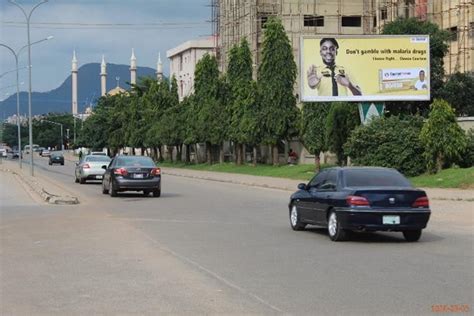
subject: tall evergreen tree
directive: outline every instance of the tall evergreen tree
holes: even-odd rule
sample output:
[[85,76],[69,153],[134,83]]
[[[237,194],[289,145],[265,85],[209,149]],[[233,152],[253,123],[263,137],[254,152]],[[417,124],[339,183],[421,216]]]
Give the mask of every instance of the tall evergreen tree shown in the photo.
[[198,118],[197,131],[198,141],[206,143],[207,161],[210,165],[212,162],[212,145],[219,145],[223,142],[225,134],[225,112],[224,107],[220,99],[220,85],[218,65],[215,56],[211,56],[207,54],[196,64],[194,87],[195,85],[195,105],[197,108],[197,113]]
[[265,36],[263,44],[262,55],[262,61],[258,70],[258,100],[261,112],[260,121],[263,133],[262,138],[264,143],[272,146],[273,150],[272,159],[274,165],[278,164],[278,151],[276,146],[279,140],[288,138],[295,129],[297,123],[298,113],[294,91],[297,69],[292,50],[288,37],[281,22],[278,18],[272,17],[266,22]]
[[256,102],[255,98],[256,90],[255,84],[252,78],[252,59],[248,41],[244,37],[239,46],[235,45],[231,50],[229,56],[229,65],[227,74],[228,82],[231,88],[230,107],[230,131],[229,136],[232,141],[236,142],[236,148],[237,156],[236,163],[241,164],[244,157],[243,148],[242,144],[252,145],[255,146],[258,142],[258,114],[256,108]]
[[304,103],[302,111],[302,116],[301,139],[305,147],[309,152],[311,154],[315,156],[315,163],[316,171],[320,171],[320,153],[327,150],[326,131],[326,122],[331,104],[329,103]]

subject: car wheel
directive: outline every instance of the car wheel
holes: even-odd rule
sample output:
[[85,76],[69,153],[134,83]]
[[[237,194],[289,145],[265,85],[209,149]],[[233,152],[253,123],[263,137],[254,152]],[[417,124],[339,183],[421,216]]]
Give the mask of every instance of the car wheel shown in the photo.
[[292,229],[296,231],[304,230],[304,229],[306,226],[306,224],[302,223],[300,220],[300,216],[297,209],[296,205],[292,205],[291,209],[290,210],[290,224]]
[[79,180],[80,184],[85,184],[86,183],[86,179],[81,177]]
[[115,189],[114,188],[111,180],[109,183],[109,190],[108,190],[111,197],[116,197],[117,195],[117,190]]
[[406,241],[411,242],[415,242],[419,240],[421,236],[422,232],[422,230],[406,230],[408,231],[403,231],[403,234]]
[[145,197],[149,196],[150,192],[149,190],[145,190],[144,189],[143,194]]
[[61,165],[64,165],[64,163],[61,163]]
[[337,216],[335,211],[331,211],[329,215],[328,222],[328,230],[329,236],[332,241],[342,241],[346,239],[347,231],[341,228],[337,218]]
[[106,182],[102,181],[102,193],[104,194],[108,194],[109,192],[109,191],[107,188],[106,190],[105,183]]
[[51,166],[52,164],[50,161],[49,165]]
[[158,190],[154,190],[153,193],[153,197],[160,197],[161,195],[161,189],[156,189]]

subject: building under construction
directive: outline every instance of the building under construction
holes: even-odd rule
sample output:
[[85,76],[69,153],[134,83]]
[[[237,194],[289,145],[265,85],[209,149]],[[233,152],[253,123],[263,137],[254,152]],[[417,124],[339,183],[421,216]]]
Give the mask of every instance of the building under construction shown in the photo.
[[229,49],[243,37],[248,39],[253,56],[255,73],[259,63],[263,39],[264,24],[270,16],[278,16],[282,21],[293,48],[296,63],[299,64],[300,35],[331,34],[359,35],[366,34],[379,34],[385,24],[398,18],[415,17],[424,20],[428,20],[451,32],[450,50],[446,57],[445,66],[447,75],[456,71],[465,72],[472,72],[474,68],[473,51],[474,23],[473,0],[467,0],[212,0],[212,20],[218,56],[221,68],[225,72]]

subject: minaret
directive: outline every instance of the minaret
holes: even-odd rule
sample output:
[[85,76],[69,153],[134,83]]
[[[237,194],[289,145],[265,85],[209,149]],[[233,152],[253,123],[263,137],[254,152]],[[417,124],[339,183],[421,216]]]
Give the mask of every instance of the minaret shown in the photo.
[[100,75],[101,79],[101,96],[106,96],[106,91],[107,93],[106,86],[106,81],[107,77],[106,68],[105,58],[103,54],[102,56],[101,69]]
[[161,55],[159,52],[159,55],[157,63],[157,69],[156,73],[157,75],[157,79],[158,81],[162,81],[163,79],[163,66],[161,60]]
[[72,75],[72,111],[73,115],[74,115],[78,114],[77,97],[77,82],[78,66],[78,62],[76,56],[75,49],[73,52],[72,67],[72,71],[71,69]]
[[132,53],[130,61],[130,67],[131,77],[131,81],[130,79],[131,84],[136,84],[136,73],[137,69],[136,62],[136,58],[134,53],[134,49],[132,47]]

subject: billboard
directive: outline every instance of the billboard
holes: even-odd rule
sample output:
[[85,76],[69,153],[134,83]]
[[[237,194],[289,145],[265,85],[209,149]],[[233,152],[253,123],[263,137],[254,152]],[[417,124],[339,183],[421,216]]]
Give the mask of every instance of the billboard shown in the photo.
[[302,102],[351,101],[375,101],[430,100],[430,74],[429,35],[402,35],[344,36],[323,35],[319,36],[301,36],[300,57],[300,94]]

